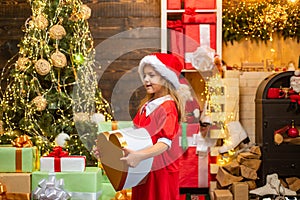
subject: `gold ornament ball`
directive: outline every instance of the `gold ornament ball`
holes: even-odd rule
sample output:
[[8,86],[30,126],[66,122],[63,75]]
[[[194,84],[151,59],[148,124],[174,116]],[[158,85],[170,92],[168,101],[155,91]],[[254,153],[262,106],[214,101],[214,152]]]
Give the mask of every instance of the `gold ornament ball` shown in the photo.
[[16,68],[20,71],[24,71],[27,67],[28,63],[29,65],[30,63],[31,62],[29,58],[25,57],[19,57],[16,63]]
[[40,96],[35,97],[32,101],[35,105],[38,111],[42,111],[46,109],[47,105],[47,101],[43,96],[39,95]]
[[84,4],[80,6],[79,15],[80,18],[85,20],[90,18],[91,16],[91,8],[90,8],[86,5]]
[[42,58],[38,60],[35,64],[35,69],[38,74],[43,76],[48,74],[50,72],[51,68],[51,67],[50,63],[46,60]]
[[62,68],[66,66],[67,64],[67,59],[65,55],[61,52],[59,51],[54,52],[51,56],[51,59],[53,66],[60,68]]
[[45,16],[40,14],[41,15],[39,15],[35,17],[33,17],[34,24],[35,24],[38,29],[43,30],[47,28],[49,23],[46,17]]
[[53,39],[59,40],[63,38],[66,34],[66,32],[63,26],[61,25],[57,25],[59,24],[52,26],[49,31],[50,38]]

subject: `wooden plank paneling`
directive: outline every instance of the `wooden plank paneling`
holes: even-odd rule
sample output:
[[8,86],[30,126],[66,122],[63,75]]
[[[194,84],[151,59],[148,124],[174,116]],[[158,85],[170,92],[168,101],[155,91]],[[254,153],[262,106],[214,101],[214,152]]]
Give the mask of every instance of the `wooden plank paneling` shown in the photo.
[[124,17],[132,16],[139,17],[159,17],[160,15],[160,4],[154,1],[155,2],[149,3],[140,3],[134,2],[130,3],[114,2],[91,3],[87,4],[87,5],[92,8],[92,17],[113,17],[117,18]]

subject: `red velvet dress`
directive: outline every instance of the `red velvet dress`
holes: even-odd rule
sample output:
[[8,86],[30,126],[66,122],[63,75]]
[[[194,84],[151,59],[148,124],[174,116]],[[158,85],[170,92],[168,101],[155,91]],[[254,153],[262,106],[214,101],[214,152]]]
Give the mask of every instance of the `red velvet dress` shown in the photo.
[[[178,157],[176,149],[175,145],[174,145],[166,151],[160,155],[154,157],[153,163],[151,171],[147,176],[146,183],[138,185],[132,188],[132,200],[179,200],[179,168]],[[175,102],[169,98],[166,98],[158,103],[154,109],[152,105],[151,111],[147,113],[145,107],[142,108],[135,117],[133,121],[134,125],[139,128],[143,127],[148,131],[151,136],[153,144],[157,143],[158,140],[162,139],[166,139],[171,142],[176,136],[178,132],[179,127],[178,118],[178,113],[176,107]]]

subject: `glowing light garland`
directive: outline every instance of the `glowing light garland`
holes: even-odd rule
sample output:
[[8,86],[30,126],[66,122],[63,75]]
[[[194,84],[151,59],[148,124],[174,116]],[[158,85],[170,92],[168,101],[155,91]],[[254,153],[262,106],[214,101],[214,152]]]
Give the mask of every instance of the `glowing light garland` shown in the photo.
[[285,39],[290,38],[296,39],[298,43],[300,39],[300,26],[299,22],[300,18],[300,2],[293,2],[285,0],[268,0],[266,1],[227,1],[223,3],[222,20],[222,28],[223,40],[226,44],[229,42],[239,41],[243,39],[256,41],[261,40],[265,41],[272,40],[273,34],[277,34],[281,36]]
[[[13,139],[22,133],[31,136],[33,141],[40,149],[42,153],[49,151],[54,145],[54,140],[57,135],[62,132],[68,133],[71,137],[66,148],[71,150],[70,154],[90,154],[83,145],[81,139],[91,138],[97,131],[97,127],[89,120],[82,120],[74,123],[74,114],[82,112],[90,115],[94,112],[102,113],[108,122],[113,119],[109,103],[103,98],[99,89],[95,73],[93,69],[95,67],[95,51],[93,45],[93,40],[89,29],[89,25],[87,20],[90,16],[90,9],[79,0],[28,0],[31,6],[32,15],[25,23],[24,30],[24,36],[19,45],[19,53],[8,62],[1,74],[1,87],[3,83],[7,83],[6,89],[0,88],[2,93],[1,110],[4,132],[0,137],[2,143]],[[84,130],[85,136],[82,138],[77,133]],[[56,58],[50,55],[57,52],[61,54]],[[52,59],[66,58],[66,61],[58,60]],[[5,75],[9,71],[9,76]]]

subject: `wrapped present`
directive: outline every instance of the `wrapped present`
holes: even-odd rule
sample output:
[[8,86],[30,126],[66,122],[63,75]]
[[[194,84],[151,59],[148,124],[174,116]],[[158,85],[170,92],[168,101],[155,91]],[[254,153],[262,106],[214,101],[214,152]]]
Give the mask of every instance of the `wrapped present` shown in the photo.
[[184,25],[185,37],[185,69],[194,69],[194,68],[191,63],[193,54],[197,49],[198,47],[203,46],[208,47],[215,50],[216,48],[216,24],[206,24],[202,23],[204,24],[186,24]]
[[183,26],[181,20],[169,20],[168,19],[167,24],[168,31],[170,35],[170,52],[177,57],[182,64],[183,66],[184,64],[184,41]]
[[41,157],[40,160],[40,171],[55,172],[83,172],[85,169],[85,156],[69,156],[69,152],[63,151],[61,147],[55,147],[52,152],[49,153],[49,155]]
[[102,169],[95,167],[87,167],[84,172],[56,172],[52,173],[39,171],[32,172],[32,183],[31,187],[33,196],[44,195],[39,192],[44,186],[45,181],[48,182],[53,183],[53,177],[55,177],[55,180],[61,180],[60,183],[63,181],[64,185],[63,184],[63,189],[65,193],[70,195],[72,200],[97,200],[101,198],[101,194],[108,191],[104,191],[106,190],[113,190],[113,188],[104,188],[106,189],[101,188],[101,184],[103,180]]
[[167,9],[171,9],[169,10],[174,9],[181,9],[181,0],[167,0]]
[[105,132],[115,130],[126,128],[133,127],[133,122],[131,121],[109,121],[105,122],[100,122],[98,125],[98,132]]
[[[30,200],[31,188],[31,173],[0,173],[0,187],[3,188],[3,187],[6,189],[5,196],[3,199],[10,200]],[[1,193],[0,195],[0,200],[1,198]]]
[[207,156],[203,156],[203,154],[198,154],[196,150],[196,147],[189,147],[185,153],[181,156],[179,162],[180,164],[179,169],[180,167],[179,174],[179,184],[181,188],[206,188],[209,186],[208,173],[209,172],[208,165],[209,165]]
[[194,24],[192,23],[199,24],[204,24],[202,23],[208,24],[212,24],[216,23],[217,17],[215,13],[196,13],[195,10],[191,9],[187,9],[182,15],[182,23],[185,24]]
[[31,172],[37,170],[39,164],[38,153],[38,149],[35,147],[17,148],[19,147],[6,146],[2,145],[4,146],[0,146],[0,160],[4,161],[5,159],[5,162],[0,162],[0,172]]
[[184,30],[185,36],[184,40],[185,48],[184,46],[185,52],[185,69],[194,69],[191,63],[193,54],[200,46],[204,47],[208,47],[212,49],[216,50],[216,13],[202,13],[200,14],[196,13],[195,9],[189,9],[186,9],[182,16],[182,21],[184,25]]
[[216,0],[184,0],[184,6],[185,10],[187,8],[206,9],[215,9],[216,7]]
[[[199,142],[200,133],[199,132],[200,127],[199,123],[192,123],[190,124],[186,123],[182,123],[181,128],[181,132],[179,135],[179,145],[183,150],[181,155],[179,158],[179,186],[182,188],[199,188],[197,187],[203,188],[208,187],[208,158],[202,154],[201,155],[197,153]],[[176,145],[176,140],[172,146]]]

